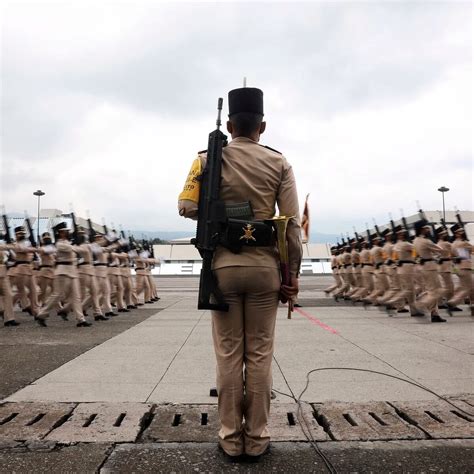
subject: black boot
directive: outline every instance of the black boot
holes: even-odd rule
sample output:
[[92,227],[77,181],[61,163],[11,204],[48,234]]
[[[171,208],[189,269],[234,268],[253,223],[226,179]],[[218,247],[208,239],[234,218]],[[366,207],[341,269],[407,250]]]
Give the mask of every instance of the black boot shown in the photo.
[[439,323],[446,322],[446,320],[442,318],[437,314],[432,314],[431,317],[431,322],[434,323]]

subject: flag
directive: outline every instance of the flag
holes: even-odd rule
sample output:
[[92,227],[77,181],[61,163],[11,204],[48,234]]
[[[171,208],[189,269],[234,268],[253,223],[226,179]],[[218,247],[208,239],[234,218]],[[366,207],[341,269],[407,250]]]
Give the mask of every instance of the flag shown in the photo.
[[304,243],[308,243],[309,241],[310,224],[309,215],[309,211],[308,202],[309,194],[307,194],[305,202],[304,209],[302,215],[301,225],[302,233],[302,242]]

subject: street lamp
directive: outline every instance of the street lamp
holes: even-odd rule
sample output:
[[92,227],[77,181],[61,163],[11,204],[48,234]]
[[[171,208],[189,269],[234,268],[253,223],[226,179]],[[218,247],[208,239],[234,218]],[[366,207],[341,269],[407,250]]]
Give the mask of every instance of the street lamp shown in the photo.
[[443,220],[446,221],[445,210],[445,204],[444,193],[448,192],[449,190],[450,189],[444,186],[443,186],[439,188],[438,187],[438,191],[442,193],[443,211]]
[[40,242],[39,226],[40,218],[40,197],[45,195],[44,191],[38,190],[32,194],[38,197],[38,201],[37,218],[37,239],[38,245]]

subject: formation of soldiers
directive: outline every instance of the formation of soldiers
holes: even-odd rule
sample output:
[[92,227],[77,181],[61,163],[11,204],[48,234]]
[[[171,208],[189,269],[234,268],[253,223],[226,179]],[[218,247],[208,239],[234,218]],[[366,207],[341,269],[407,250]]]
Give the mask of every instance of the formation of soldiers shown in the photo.
[[[17,304],[21,311],[29,313],[40,326],[47,327],[46,320],[54,311],[66,321],[72,312],[78,327],[88,327],[92,325],[85,317],[90,311],[95,321],[106,321],[122,312],[126,313],[144,304],[149,304],[159,300],[156,285],[150,270],[160,263],[154,258],[152,246],[146,240],[139,243],[132,238],[126,238],[124,233],[118,234],[114,231],[101,233],[73,225],[74,229],[68,228],[67,222],[62,222],[53,227],[53,236],[48,232],[42,233],[40,245],[35,246],[28,237],[24,225],[14,228],[15,240],[8,235],[0,236],[4,243],[0,243],[0,311],[6,328],[20,325],[15,319],[14,310]],[[132,268],[137,276],[132,278]]]
[[462,221],[449,227],[444,224],[438,227],[424,219],[420,219],[410,229],[407,224],[395,226],[392,220],[392,226],[381,232],[376,228],[375,234],[368,231],[364,239],[358,235],[331,248],[332,257],[331,264],[335,280],[334,284],[324,290],[328,295],[332,294],[337,302],[342,299],[385,308],[389,316],[399,313],[409,313],[413,317],[431,316],[431,322],[447,322],[439,314],[439,309],[445,309],[450,316],[456,311],[462,311],[459,305],[465,303],[470,305],[471,317],[473,314],[474,295],[471,256],[474,249],[468,240]]

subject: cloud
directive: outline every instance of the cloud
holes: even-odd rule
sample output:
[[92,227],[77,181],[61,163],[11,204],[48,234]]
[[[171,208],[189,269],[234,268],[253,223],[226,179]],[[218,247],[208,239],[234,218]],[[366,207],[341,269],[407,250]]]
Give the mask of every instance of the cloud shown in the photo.
[[80,214],[89,208],[96,221],[102,216],[127,228],[172,229],[194,229],[194,224],[176,216],[176,198],[196,151],[206,147],[207,136],[215,121],[216,97],[241,84],[242,76],[265,91],[268,130],[261,141],[284,152],[294,167],[301,197],[310,192],[313,223],[322,232],[336,232],[353,222],[358,226],[373,215],[382,222],[390,211],[397,213],[400,207],[411,214],[418,198],[426,209],[440,207],[439,185],[451,187],[447,197],[448,206],[472,208],[472,121],[471,4],[455,3],[197,3],[158,4],[149,2],[39,3],[10,2],[4,12],[2,43],[2,141],[0,198],[10,210],[34,209],[34,189],[46,190],[45,207],[67,208],[72,201]]

